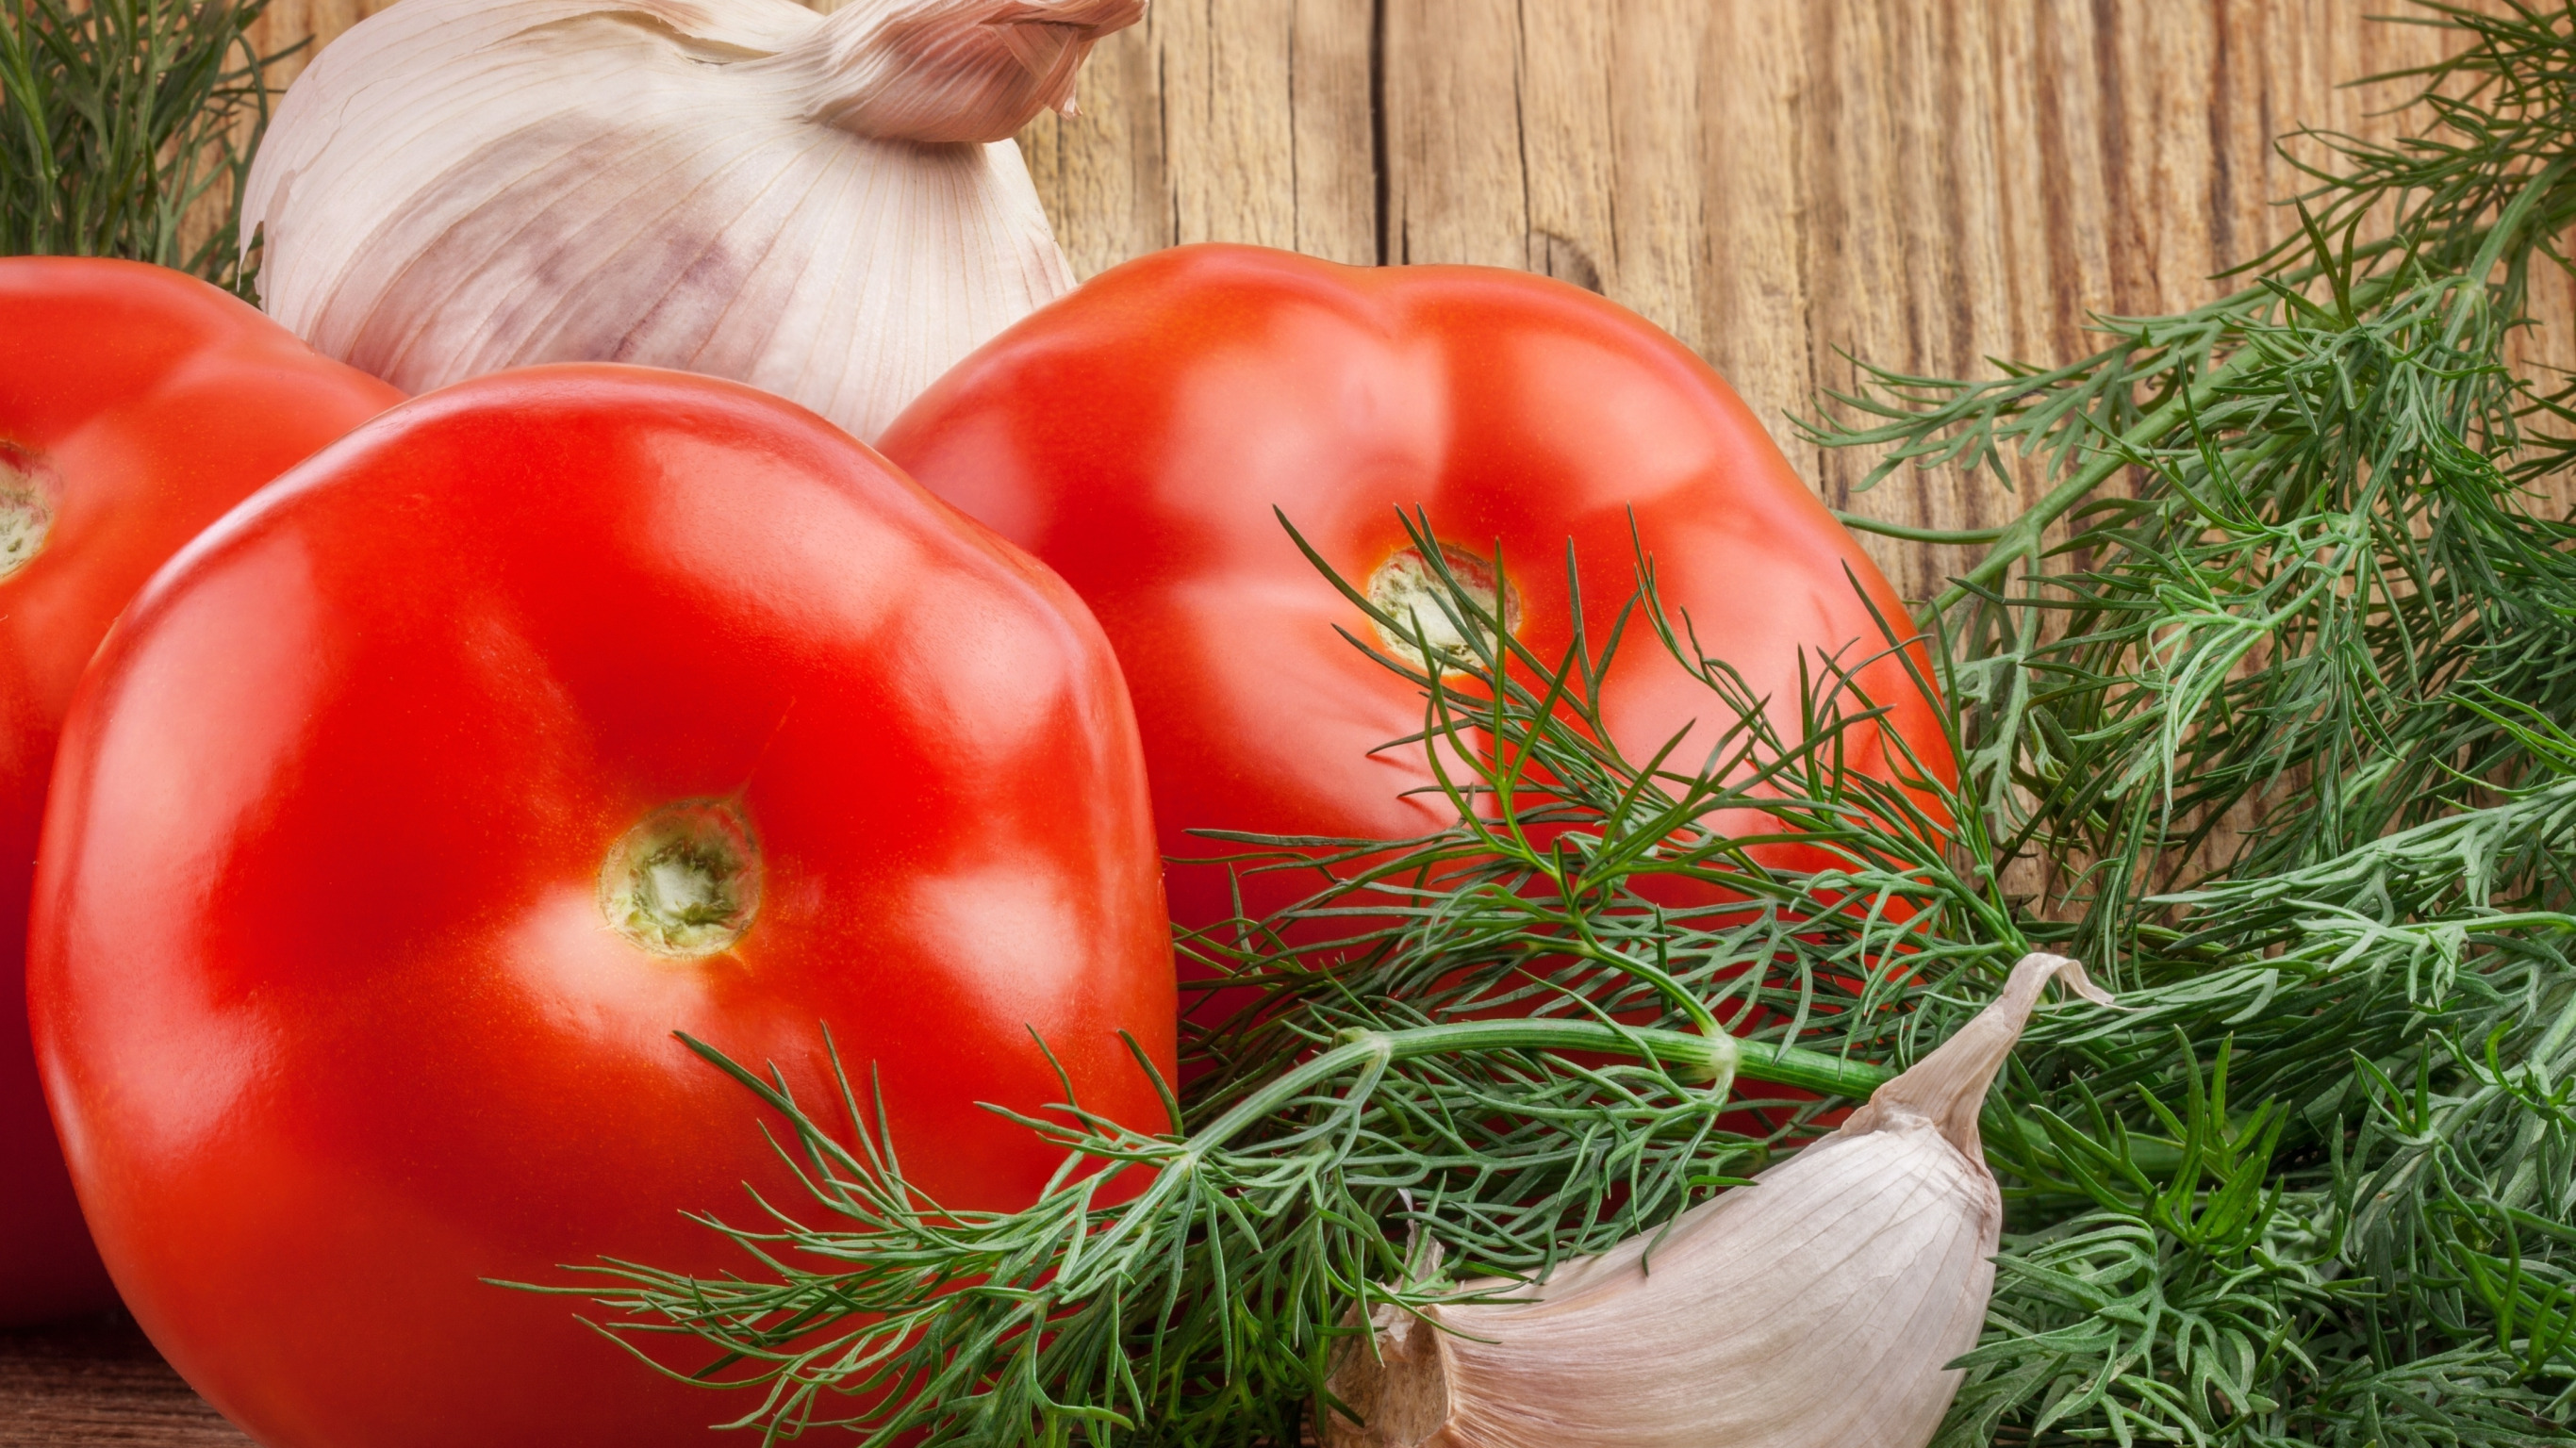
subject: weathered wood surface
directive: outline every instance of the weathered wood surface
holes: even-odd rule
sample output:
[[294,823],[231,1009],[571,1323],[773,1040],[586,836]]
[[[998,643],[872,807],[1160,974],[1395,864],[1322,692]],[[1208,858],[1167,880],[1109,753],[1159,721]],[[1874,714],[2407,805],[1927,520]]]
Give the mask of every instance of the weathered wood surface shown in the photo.
[[0,1448],[58,1448],[87,1444],[152,1445],[156,1448],[246,1448],[251,1442],[190,1390],[131,1325],[84,1325],[42,1333],[0,1334]]
[[[2434,58],[2440,33],[2371,19],[2397,0],[1155,0],[1146,22],[1102,42],[1082,79],[1075,119],[1040,118],[1021,141],[1079,275],[1176,242],[1233,239],[1353,262],[1466,262],[1532,268],[1590,285],[1647,316],[1708,357],[1746,397],[1827,501],[1888,520],[1939,528],[1987,526],[2011,515],[2017,499],[1990,478],[1907,477],[1854,497],[1868,460],[1801,444],[1787,420],[1819,391],[1851,380],[1845,352],[1912,373],[1978,373],[1991,356],[2050,362],[2081,354],[2092,314],[2168,311],[2221,293],[2213,275],[2257,255],[2293,222],[2275,202],[2301,184],[2271,140],[2302,125],[2388,138],[2405,84],[2343,85]],[[270,38],[328,37],[391,0],[274,0]],[[1934,592],[1965,555],[1874,538],[1869,544],[1909,596]],[[2532,342],[2553,365],[2576,365],[2576,344],[2560,326]],[[2552,276],[2551,315],[2576,303]]]
[[[2015,499],[1989,479],[1905,477],[1855,499],[1863,460],[1804,447],[1786,422],[1818,389],[1848,382],[1844,350],[1908,372],[1975,373],[1991,355],[2051,362],[2080,352],[2089,315],[2170,310],[2218,294],[2212,274],[2257,255],[2288,223],[2272,202],[2299,184],[2269,140],[2302,124],[2386,138],[2404,87],[2337,84],[2431,59],[2435,33],[2368,20],[2392,0],[1156,0],[1149,20],[1096,49],[1073,120],[1040,119],[1022,141],[1079,274],[1176,242],[1221,239],[1288,247],[1347,262],[1472,262],[1537,269],[1602,289],[1703,352],[1748,398],[1829,502],[1924,527],[1980,526],[2009,517]],[[0,1443],[240,1443],[130,1336],[0,1337]],[[263,25],[268,43],[330,38],[391,0],[275,0]],[[1960,556],[1874,538],[1870,544],[1909,595],[1934,591]],[[2541,361],[2576,366],[2565,324],[2534,339]],[[2566,288],[2551,279],[2544,315],[2571,316]]]
[[[1157,0],[1147,22],[1096,49],[1074,120],[1041,119],[1022,139],[1078,273],[1174,242],[1240,239],[1356,262],[1470,262],[1532,268],[1595,286],[1700,350],[1744,394],[1829,502],[1920,527],[1979,527],[2009,518],[2017,501],[1991,479],[1910,476],[1854,499],[1867,460],[1803,446],[1787,422],[1820,389],[1849,383],[1845,351],[1909,373],[1980,374],[1990,356],[2052,362],[2083,354],[2090,315],[2174,310],[2232,290],[2211,275],[2255,257],[2295,221],[2273,202],[2301,184],[2269,139],[2303,125],[2388,138],[2405,85],[2338,85],[2433,59],[2440,34],[2367,18],[2402,6],[2371,0]],[[1871,546],[1909,596],[1935,592],[1963,555],[1873,538]],[[2537,342],[2558,366],[2576,359],[2563,326]]]

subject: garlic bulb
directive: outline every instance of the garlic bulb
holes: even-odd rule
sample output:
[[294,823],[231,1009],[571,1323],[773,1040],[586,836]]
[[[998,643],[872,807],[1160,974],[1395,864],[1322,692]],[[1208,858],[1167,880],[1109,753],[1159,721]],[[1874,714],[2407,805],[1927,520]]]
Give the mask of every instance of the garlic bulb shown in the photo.
[[2001,996],[1939,1049],[1881,1088],[1837,1130],[1754,1180],[1684,1214],[1669,1227],[1571,1265],[1507,1300],[1434,1306],[1418,1317],[1385,1307],[1340,1356],[1328,1387],[1366,1421],[1333,1415],[1325,1432],[1327,1448],[1875,1448],[1922,1448],[1933,1436],[1962,1376],[1944,1366],[1975,1345],[1993,1282],[2002,1203],[1981,1151],[1976,1121],[1988,1087],[2050,977],[2105,1005],[2077,962],[2036,953],[2019,962]]
[[1011,134],[1044,106],[1070,110],[1073,76],[1094,40],[1139,18],[1146,0],[856,0],[827,17],[787,0],[404,0],[337,39],[290,88],[249,176],[242,233],[265,236],[260,283],[267,311],[321,350],[415,392],[517,364],[572,360],[632,361],[731,377],[795,399],[866,439],[963,354],[1072,283]]

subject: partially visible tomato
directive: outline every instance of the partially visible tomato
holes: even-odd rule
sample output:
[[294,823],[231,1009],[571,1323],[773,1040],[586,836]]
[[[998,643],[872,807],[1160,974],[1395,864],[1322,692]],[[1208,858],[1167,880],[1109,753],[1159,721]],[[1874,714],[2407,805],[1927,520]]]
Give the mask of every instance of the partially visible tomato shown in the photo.
[[271,1448],[699,1444],[745,1405],[661,1378],[576,1323],[573,1303],[494,1289],[481,1279],[563,1280],[557,1266],[612,1255],[705,1274],[759,1269],[682,1210],[760,1221],[744,1182],[784,1208],[811,1202],[762,1140],[756,1099],[673,1039],[681,1029],[748,1063],[776,1062],[795,1094],[835,1119],[825,1026],[862,1094],[876,1087],[910,1183],[951,1208],[1010,1208],[1034,1198],[1061,1153],[977,1102],[1035,1111],[1064,1097],[1048,1048],[1085,1106],[1150,1129],[1164,1113],[1119,1032],[1171,1070],[1175,990],[1141,758],[1112,653],[1078,600],[1052,574],[802,408],[732,383],[640,369],[578,365],[492,375],[400,406],[312,460],[208,533],[145,589],[84,680],[63,739],[35,906],[29,969],[37,1048],[83,1204],[128,1305],[189,1382]]
[[0,258],[0,1002],[0,1237],[0,1326],[113,1306],[116,1298],[84,1228],[44,1105],[22,1016],[27,897],[55,743],[76,680],[119,611],[161,562],[222,513],[290,466],[402,397],[397,389],[323,356],[243,302],[181,272],[116,259]]
[[[1321,577],[1278,523],[1282,512],[1342,577],[1394,605],[1426,596],[1398,511],[1422,508],[1469,575],[1499,548],[1511,581],[1519,637],[1552,663],[1574,637],[1567,548],[1582,577],[1584,619],[1598,651],[1635,586],[1635,544],[1651,553],[1663,602],[1762,696],[1784,736],[1798,737],[1801,668],[1860,664],[1858,680],[1930,771],[1952,770],[1937,709],[1889,649],[1888,630],[1910,629],[1904,605],[1850,535],[1806,488],[1749,410],[1704,362],[1649,323],[1596,295],[1521,272],[1465,267],[1350,268],[1277,251],[1209,244],[1174,249],[1122,265],[1014,325],[946,375],[890,426],[879,446],[925,485],[1050,563],[1088,601],[1117,648],[1141,722],[1163,851],[1182,860],[1231,852],[1194,828],[1376,839],[1424,833],[1449,822],[1422,749],[1380,749],[1423,725],[1419,691],[1354,650],[1336,629],[1381,643],[1369,618]],[[1603,697],[1611,736],[1639,761],[1688,724],[1675,765],[1694,769],[1735,721],[1635,622]],[[1201,866],[1172,874],[1175,922],[1202,928],[1233,913],[1225,871]],[[1917,773],[1868,729],[1850,736],[1852,767],[1890,781]],[[1246,895],[1254,913],[1286,903],[1314,883],[1251,880]],[[1789,846],[1772,852],[1781,864],[1823,864]]]

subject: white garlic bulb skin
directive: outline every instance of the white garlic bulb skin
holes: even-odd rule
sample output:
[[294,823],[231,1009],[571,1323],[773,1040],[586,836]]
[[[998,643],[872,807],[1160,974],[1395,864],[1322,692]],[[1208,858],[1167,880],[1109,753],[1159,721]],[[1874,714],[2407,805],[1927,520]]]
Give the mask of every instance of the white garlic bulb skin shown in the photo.
[[[1947,1365],[1976,1345],[1991,1294],[2002,1213],[1999,1190],[1983,1159],[1975,1121],[1990,1083],[2048,978],[2061,977],[2080,995],[2108,1004],[2072,960],[2033,954],[2017,966],[2001,997],[1936,1051],[1884,1086],[1835,1133],[1656,1231],[1569,1266],[1507,1300],[1433,1306],[1420,1319],[1388,1307],[1338,1360],[1330,1387],[1363,1421],[1333,1414],[1324,1429],[1327,1448],[1920,1448],[1933,1438],[1963,1376]],[[1463,1291],[1501,1291],[1506,1283],[1465,1283]]]
[[857,0],[827,17],[787,0],[403,0],[336,40],[291,87],[252,169],[243,224],[263,240],[260,288],[268,312],[324,352],[416,392],[515,365],[574,360],[644,363],[733,378],[794,399],[867,439],[954,361],[1073,282],[1010,134],[1044,106],[1069,107],[1075,70],[1095,39],[1140,17],[1145,0]]

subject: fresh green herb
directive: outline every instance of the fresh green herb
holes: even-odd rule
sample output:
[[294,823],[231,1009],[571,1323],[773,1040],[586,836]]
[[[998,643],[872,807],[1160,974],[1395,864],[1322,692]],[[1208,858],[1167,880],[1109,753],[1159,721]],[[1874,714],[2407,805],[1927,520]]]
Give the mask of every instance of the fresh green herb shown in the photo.
[[[1799,744],[1769,730],[1733,678],[1672,629],[1659,638],[1741,708],[1736,734],[1691,772],[1631,764],[1602,742],[1594,705],[1616,647],[1582,643],[1543,671],[1513,643],[1517,680],[1464,587],[1450,602],[1494,690],[1415,673],[1445,758],[1461,761],[1459,825],[1402,846],[1323,841],[1246,857],[1247,868],[1328,868],[1333,883],[1288,917],[1196,944],[1265,1001],[1194,1043],[1208,1068],[1165,1135],[1139,1135],[1075,1112],[1030,1124],[1068,1148],[1068,1174],[1043,1203],[1018,1214],[949,1213],[909,1192],[883,1128],[847,1145],[778,1086],[710,1054],[785,1114],[826,1227],[781,1210],[766,1228],[727,1230],[765,1266],[764,1279],[711,1281],[612,1263],[586,1291],[625,1316],[611,1331],[692,1334],[723,1349],[705,1376],[758,1394],[743,1423],[782,1437],[840,1424],[864,1442],[1292,1442],[1341,1336],[1375,1304],[1432,1301],[1475,1273],[1529,1276],[1655,1224],[1814,1129],[1814,1114],[1944,1039],[2022,950],[2067,930],[2000,892],[1999,857],[1973,823],[1944,829],[1937,783],[1872,781],[1839,762],[1878,715],[1835,670],[1801,702]],[[2148,1438],[2231,1443],[2529,1443],[2565,1434],[2576,1353],[2566,1249],[2576,1237],[2576,1146],[2567,1133],[2576,997],[2551,861],[2576,844],[2576,742],[2512,719],[2554,780],[2287,876],[2180,896],[2124,957],[2127,1011],[2043,1014],[1986,1124],[2018,1226],[1948,1442]],[[1152,1166],[1144,1196],[1107,1206],[1076,1164]],[[1803,874],[1766,869],[1753,851],[1795,837],[1839,864]],[[1717,808],[1760,808],[1778,834],[1719,836],[1698,825]],[[1802,1086],[1826,1100],[1722,1094],[1727,1055],[1737,1079]],[[1725,900],[1674,908],[1676,881],[1724,888]]]
[[249,297],[253,278],[241,255],[236,221],[250,160],[269,115],[268,68],[290,51],[262,55],[247,36],[268,0],[8,0],[0,9],[0,254],[113,256],[184,269]]
[[[1966,790],[2043,893],[2019,907],[2072,923],[2071,952],[2112,963],[2138,1011],[2093,1040],[2171,1030],[2175,1047],[2059,1089],[2034,1078],[2012,1083],[2072,1171],[2023,1164],[2025,1187],[2091,1199],[2077,1215],[2026,1214],[2007,1248],[1989,1327],[1945,1441],[2470,1444],[2566,1442],[2576,1396],[2576,1153],[2564,1084],[2576,1058],[2566,851],[2576,791],[2576,557],[2567,520],[2542,511],[2538,490],[2576,459],[2566,385],[2509,369],[2507,341],[2534,324],[2528,284],[2576,213],[2576,10],[2517,5],[2498,14],[2427,6],[2464,46],[2418,78],[2430,134],[2385,148],[2334,136],[2293,235],[2246,290],[2181,316],[2103,321],[2110,346],[2074,364],[1974,382],[1872,373],[1811,429],[1820,442],[1883,449],[1878,478],[1907,465],[1968,464],[2009,480],[2008,452],[2026,459],[2047,490],[1935,608],[1965,742]],[[2242,1121],[2196,1095],[2188,1123],[2155,1104],[2196,1077],[2192,1048],[2224,1049],[2235,1093],[2263,1103]],[[2148,1121],[2211,1145],[2196,1169],[2163,1177],[2118,1160],[2127,1131]],[[2384,237],[2356,240],[2372,216],[2394,217]]]
[[[2517,735],[2494,724],[2480,701],[2501,697],[2564,720],[2576,703],[2565,638],[2576,600],[2567,522],[2534,514],[2527,486],[2564,470],[2576,440],[2556,433],[2572,397],[2507,370],[2505,342],[2530,326],[2529,277],[2534,266],[2566,266],[2555,239],[2576,217],[2576,12],[2520,8],[2495,16],[2441,5],[2434,16],[2469,42],[2455,57],[2418,73],[2436,130],[2391,148],[2326,137],[2344,164],[2301,201],[2302,226],[2248,289],[2179,316],[2101,321],[2111,345],[2080,362],[1983,381],[1914,378],[1875,370],[1809,431],[1817,442],[1882,450],[1872,481],[1905,467],[1957,464],[2010,480],[2007,451],[2031,461],[2048,490],[1935,605],[1968,712],[1970,775],[2009,847],[2056,865],[2054,912],[2086,915],[2077,947],[2110,957],[2149,891],[2212,849],[2225,873],[2253,877],[2330,857],[2386,830],[2433,818],[2526,767]],[[2387,238],[2356,244],[2354,230],[2382,207],[2397,217]]]
[[[615,1330],[693,1333],[724,1350],[706,1377],[759,1393],[744,1422],[784,1437],[839,1423],[871,1442],[1291,1442],[1355,1310],[1436,1299],[1476,1272],[1538,1276],[1566,1256],[1603,1249],[1756,1167],[1776,1143],[1813,1134],[1816,1112],[1884,1082],[1899,1040],[1936,1044],[2025,951],[1989,871],[1956,869],[1944,850],[1939,786],[1926,776],[1891,784],[1843,770],[1839,755],[1868,734],[1905,756],[1844,670],[1825,668],[1803,702],[1803,743],[1774,732],[1737,678],[1662,625],[1649,584],[1631,605],[1637,623],[1548,661],[1495,630],[1484,592],[1452,575],[1439,541],[1417,522],[1414,541],[1449,591],[1447,623],[1490,688],[1434,678],[1409,657],[1375,656],[1422,687],[1441,757],[1459,762],[1460,824],[1419,841],[1267,844],[1246,867],[1324,870],[1332,880],[1292,916],[1190,943],[1265,1002],[1193,1043],[1192,1063],[1207,1070],[1162,1136],[1144,1136],[1074,1110],[1032,1125],[1068,1149],[1067,1174],[1042,1202],[1018,1214],[949,1212],[911,1192],[882,1130],[845,1145],[772,1082],[712,1055],[794,1124],[797,1163],[832,1225],[728,1229],[774,1276],[716,1283],[623,1264],[594,1269],[620,1285],[585,1289],[627,1316]],[[1603,740],[1598,689],[1629,634],[1675,651],[1744,719],[1687,774],[1628,761]],[[1751,852],[1792,836],[1842,863],[1808,875],[1767,870]],[[1775,834],[1722,836],[1701,823],[1712,812],[1756,808],[1779,823]],[[1152,1167],[1139,1197],[1103,1205],[1099,1165]],[[1729,1078],[1798,1087],[1798,1096],[1728,1097]],[[1697,905],[1657,906],[1638,889],[1697,891]],[[1411,1276],[1424,1242],[1442,1248],[1442,1272]],[[1386,627],[1418,640],[1432,631],[1386,616],[1352,592]],[[871,1120],[855,1092],[838,1109]]]
[[[2043,1012],[1988,1107],[1986,1138],[2010,1211],[1995,1297],[1946,1444],[2524,1445],[2576,1438],[2576,953],[2576,541],[2532,491],[2575,459],[2570,394],[2510,371],[2504,352],[2576,206],[2576,9],[2433,10],[2467,48],[2422,74],[2433,137],[2388,148],[2341,140],[2293,238],[2246,291],[2184,316],[2104,322],[2111,345],[2083,362],[1975,383],[1874,373],[1813,426],[1824,442],[1884,448],[1884,467],[2031,460],[2046,493],[1928,616],[1962,781],[1904,756],[1844,661],[1820,661],[1781,731],[1642,580],[1623,627],[1545,660],[1520,647],[1445,567],[1448,623],[1473,654],[1466,683],[1410,669],[1460,822],[1404,843],[1246,840],[1240,867],[1312,871],[1318,893],[1287,915],[1189,942],[1259,1002],[1191,1044],[1197,1075],[1165,1134],[1128,1133],[1071,1109],[1037,1123],[1069,1152],[1058,1191],[1020,1214],[947,1213],[909,1192],[881,1128],[853,1145],[740,1067],[790,1122],[825,1228],[788,1211],[734,1238],[760,1255],[762,1281],[709,1281],[611,1263],[583,1289],[623,1315],[610,1331],[693,1334],[721,1350],[705,1375],[756,1395],[742,1421],[776,1438],[839,1422],[867,1442],[1291,1443],[1340,1343],[1374,1305],[1432,1299],[1473,1273],[1528,1276],[1642,1230],[1818,1130],[1819,1116],[1943,1040],[2032,946],[2082,955],[2127,1009]],[[1621,649],[1661,646],[1742,720],[1726,738],[1611,742],[1595,707]],[[1142,1196],[1104,1205],[1093,1167],[1152,1164]],[[1736,1080],[1807,1088],[1727,1099],[1708,1080],[1732,1054]],[[1864,742],[1907,763],[1892,783],[1846,768]],[[1824,868],[1784,869],[1761,847],[1796,839]]]

